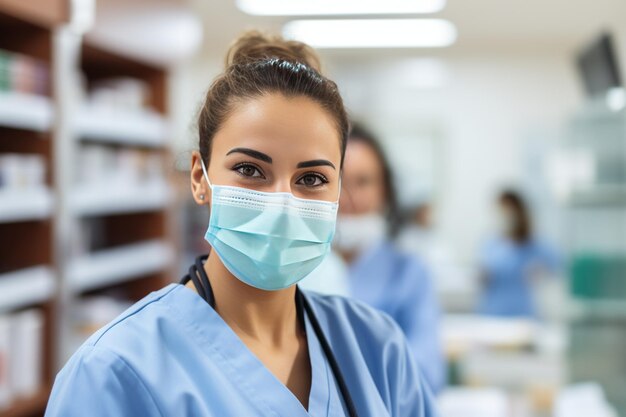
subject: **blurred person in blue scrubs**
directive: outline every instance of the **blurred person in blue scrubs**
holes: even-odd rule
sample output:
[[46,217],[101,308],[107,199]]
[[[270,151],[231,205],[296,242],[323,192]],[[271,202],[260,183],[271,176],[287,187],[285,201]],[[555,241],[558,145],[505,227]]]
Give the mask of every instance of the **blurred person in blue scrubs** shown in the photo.
[[431,391],[422,378],[401,328],[386,315],[358,301],[301,291],[296,284],[325,258],[334,234],[349,122],[336,84],[319,73],[319,61],[312,49],[302,43],[251,32],[241,36],[228,52],[226,69],[210,86],[199,116],[199,150],[192,153],[190,180],[194,202],[211,210],[205,238],[211,246],[211,253],[196,260],[182,281],[151,293],[88,339],[57,375],[46,412],[47,417],[149,416],[224,417],[261,416],[303,417],[308,416],[435,417]]
[[491,315],[535,318],[537,313],[533,292],[533,281],[544,275],[557,272],[561,265],[560,255],[556,249],[533,235],[531,216],[526,203],[520,194],[513,190],[505,190],[498,196],[495,220],[499,235],[489,240],[482,248],[479,259],[483,290],[479,305],[479,313]]
[[390,166],[377,140],[365,129],[357,125],[352,129],[347,146],[342,181],[342,192],[336,233],[333,243],[335,251],[324,263],[303,281],[303,287],[322,292],[343,292],[388,314],[396,321],[405,333],[422,373],[434,392],[439,392],[445,386],[446,368],[439,332],[440,311],[431,277],[424,265],[417,257],[401,250],[394,241],[399,228],[399,217],[397,201]]

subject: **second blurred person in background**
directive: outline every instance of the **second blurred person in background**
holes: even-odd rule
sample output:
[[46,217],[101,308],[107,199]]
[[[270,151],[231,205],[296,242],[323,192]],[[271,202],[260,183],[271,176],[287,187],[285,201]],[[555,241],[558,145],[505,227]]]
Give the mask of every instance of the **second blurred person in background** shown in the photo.
[[512,190],[504,190],[497,199],[496,225],[498,235],[488,241],[482,249],[479,260],[482,273],[483,292],[479,307],[479,312],[490,315],[505,316],[535,317],[537,313],[533,292],[533,283],[542,272],[556,273],[560,266],[560,257],[555,249],[533,235],[531,215],[521,195]]
[[446,368],[439,333],[440,310],[431,277],[424,265],[419,259],[400,250],[393,241],[398,230],[399,216],[395,190],[392,180],[391,169],[378,142],[369,132],[359,126],[354,126],[348,141],[343,169],[342,188],[336,234],[333,243],[336,252],[300,284],[304,288],[347,295],[362,301],[390,315],[400,326],[404,332],[425,378],[435,393],[439,392],[445,385]]

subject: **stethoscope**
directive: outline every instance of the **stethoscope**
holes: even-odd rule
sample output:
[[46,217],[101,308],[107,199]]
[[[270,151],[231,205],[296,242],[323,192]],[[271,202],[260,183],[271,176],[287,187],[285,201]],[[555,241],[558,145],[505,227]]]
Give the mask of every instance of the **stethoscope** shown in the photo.
[[[305,295],[301,292],[299,288],[296,288],[296,304],[298,317],[303,321],[305,311],[311,323],[311,324],[330,366],[350,417],[357,417],[356,409],[344,378],[337,361],[332,351],[329,343],[310,304]],[[213,308],[215,307],[213,293],[211,285],[207,275],[204,269],[204,262],[209,255],[203,255],[196,258],[194,263],[190,267],[187,274],[181,279],[180,284],[184,285],[191,279],[199,295]]]

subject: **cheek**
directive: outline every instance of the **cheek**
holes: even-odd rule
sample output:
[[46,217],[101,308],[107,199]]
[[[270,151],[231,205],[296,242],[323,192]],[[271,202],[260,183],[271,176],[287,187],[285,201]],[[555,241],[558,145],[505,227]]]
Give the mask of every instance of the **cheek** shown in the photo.
[[384,189],[380,186],[373,186],[368,189],[367,196],[364,195],[364,203],[367,207],[368,211],[372,212],[375,211],[382,211],[382,210],[386,204],[384,193]]
[[350,192],[348,190],[344,189],[343,188],[339,201],[339,211],[343,213],[348,213],[353,211],[354,209],[353,199]]
[[385,207],[385,202],[383,196],[376,187],[370,186],[357,191],[352,192],[349,196],[347,195],[341,202],[346,210],[348,209],[355,214],[364,214],[381,211]]

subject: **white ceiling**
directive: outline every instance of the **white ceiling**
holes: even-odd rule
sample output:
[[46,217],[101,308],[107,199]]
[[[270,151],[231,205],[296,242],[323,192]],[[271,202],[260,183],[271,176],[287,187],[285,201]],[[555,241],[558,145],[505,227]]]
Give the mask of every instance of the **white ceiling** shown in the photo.
[[[434,56],[464,54],[487,54],[528,51],[537,51],[543,53],[571,53],[589,41],[604,28],[619,28],[623,30],[623,54],[626,54],[626,0],[449,0],[443,12],[426,16],[448,19],[456,25],[458,30],[458,40],[452,47],[441,49],[365,50],[331,50],[321,51],[324,60],[338,63],[343,61],[376,60],[389,56],[396,57]],[[112,0],[97,0],[96,26],[89,37],[101,39],[104,44],[120,45],[148,55],[153,54],[157,61],[174,62],[193,53],[194,48],[185,39],[191,39],[188,32],[193,28],[194,15],[204,26],[204,38],[199,59],[221,61],[230,42],[245,29],[254,28],[280,33],[282,26],[290,18],[280,17],[257,17],[247,15],[237,9],[234,0]],[[172,24],[165,33],[159,28],[154,16],[172,15],[171,10],[175,10],[180,15],[177,23],[188,23],[187,32],[183,33]],[[147,21],[137,27],[128,21],[144,16]],[[135,32],[146,29],[147,36],[137,36]],[[159,36],[149,35],[156,30]],[[169,41],[159,40],[164,37]]]
[[[450,53],[499,49],[536,49],[565,48],[569,50],[579,47],[604,28],[618,24],[626,27],[626,0],[449,0],[446,8],[441,12],[430,16],[448,19],[457,26],[459,36],[457,43],[443,53]],[[279,32],[282,25],[289,18],[261,17],[249,16],[239,11],[232,0],[190,0],[193,7],[200,16],[205,26],[204,54],[222,56],[230,41],[246,28],[259,28]],[[325,54],[338,55],[350,55],[371,54],[371,51],[332,51]],[[388,51],[384,53],[415,55],[416,51]],[[429,54],[442,52],[441,51],[422,51]]]

